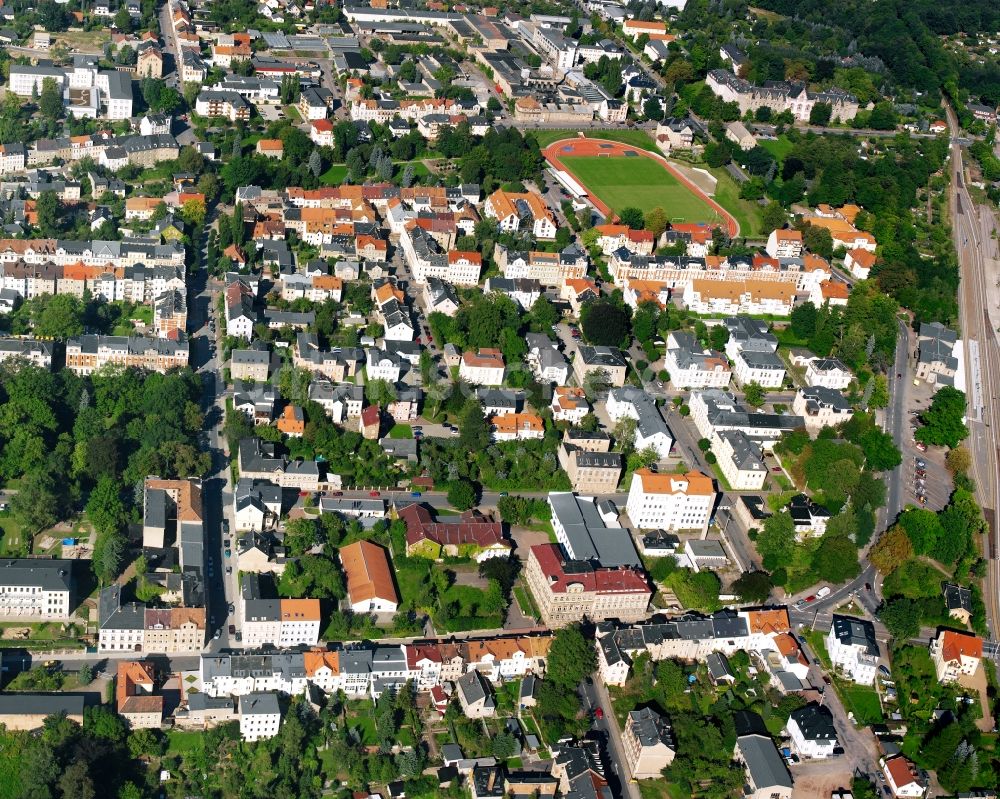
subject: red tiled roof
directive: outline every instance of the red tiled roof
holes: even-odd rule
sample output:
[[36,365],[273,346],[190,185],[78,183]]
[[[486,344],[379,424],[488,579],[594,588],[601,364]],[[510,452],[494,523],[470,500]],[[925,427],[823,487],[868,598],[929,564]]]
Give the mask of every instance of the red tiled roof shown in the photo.
[[542,544],[531,547],[531,552],[540,565],[542,573],[549,577],[549,589],[554,593],[565,593],[570,584],[582,584],[584,591],[595,591],[601,593],[652,593],[643,573],[636,569],[626,568],[599,568],[578,573],[567,574],[564,570],[564,562],[559,547],[554,544]]
[[460,546],[473,544],[480,547],[488,547],[503,543],[502,523],[487,521],[474,521],[478,517],[465,513],[459,523],[443,523],[434,521],[430,511],[423,505],[415,504],[407,507],[399,512],[399,518],[407,524],[406,536],[408,545],[416,544],[424,540],[429,540],[442,546]]

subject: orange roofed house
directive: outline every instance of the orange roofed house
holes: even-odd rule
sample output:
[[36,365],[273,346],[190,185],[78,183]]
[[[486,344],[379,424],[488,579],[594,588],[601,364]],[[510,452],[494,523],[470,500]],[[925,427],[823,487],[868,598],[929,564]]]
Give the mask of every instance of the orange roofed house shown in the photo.
[[459,366],[459,376],[468,383],[476,385],[500,386],[503,382],[505,367],[505,362],[500,349],[484,348],[475,353],[468,351],[464,352]]
[[284,409],[276,424],[277,427],[281,432],[290,437],[302,437],[304,430],[304,416],[302,408],[296,405],[287,405]]
[[792,310],[796,294],[795,284],[762,280],[720,280],[697,278],[690,281],[684,288],[683,299],[684,306],[698,314],[718,314],[726,316],[733,316],[738,314],[788,316]]
[[388,554],[385,549],[368,541],[361,540],[340,549],[340,559],[347,583],[348,600],[353,611],[362,613],[377,612],[394,613],[398,607],[399,599],[393,580]]
[[656,35],[665,35],[667,31],[666,23],[659,21],[644,21],[636,19],[628,19],[623,22],[621,31],[635,42],[641,35],[645,34],[651,38]]
[[132,729],[156,729],[161,726],[163,711],[163,695],[153,695],[156,688],[155,670],[152,663],[136,661],[120,661],[118,665],[117,675],[116,698],[117,711],[128,723]]
[[626,510],[633,525],[642,529],[683,530],[706,531],[716,495],[713,479],[700,472],[691,470],[685,474],[659,473],[644,468],[635,471],[626,505]]
[[955,682],[963,677],[972,677],[978,670],[983,654],[983,641],[978,635],[950,630],[943,630],[931,644],[930,652],[939,682]]
[[283,157],[283,142],[279,139],[261,139],[257,142],[256,149],[256,153],[262,156],[279,159]]

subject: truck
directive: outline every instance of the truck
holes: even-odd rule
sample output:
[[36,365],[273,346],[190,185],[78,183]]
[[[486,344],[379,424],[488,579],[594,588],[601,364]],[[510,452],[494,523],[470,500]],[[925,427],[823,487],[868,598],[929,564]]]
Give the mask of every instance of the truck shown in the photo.
[[825,586],[817,590],[816,594],[817,598],[823,598],[829,595],[831,591],[830,587]]

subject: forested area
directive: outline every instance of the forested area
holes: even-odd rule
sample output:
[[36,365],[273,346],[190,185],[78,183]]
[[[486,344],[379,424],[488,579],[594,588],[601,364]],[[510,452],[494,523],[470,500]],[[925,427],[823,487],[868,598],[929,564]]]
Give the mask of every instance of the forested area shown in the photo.
[[93,564],[98,579],[107,580],[117,574],[125,554],[124,530],[128,522],[138,519],[143,479],[150,474],[166,478],[200,476],[210,467],[209,455],[201,450],[197,438],[203,419],[199,404],[201,380],[188,369],[167,374],[145,373],[133,369],[100,371],[89,377],[80,377],[65,369],[56,373],[38,367],[9,364],[0,369],[0,477],[17,490],[10,502],[12,514],[22,530],[19,541],[5,540],[6,551],[28,554],[31,536],[85,508],[98,534]]
[[939,36],[959,33],[993,33],[1000,29],[1000,6],[990,0],[887,0],[873,5],[865,0],[761,0],[760,7],[826,27],[841,28],[847,32],[856,51],[881,60],[890,76],[901,86],[934,92],[951,83],[995,102],[1000,101],[1000,69],[991,69],[956,59],[944,49]]

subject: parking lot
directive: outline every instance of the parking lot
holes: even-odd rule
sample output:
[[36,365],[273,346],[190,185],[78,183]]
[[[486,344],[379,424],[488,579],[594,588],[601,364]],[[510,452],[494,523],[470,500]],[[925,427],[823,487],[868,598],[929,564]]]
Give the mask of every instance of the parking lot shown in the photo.
[[943,509],[947,505],[952,489],[951,475],[945,466],[945,447],[926,447],[926,451],[921,451],[913,437],[920,424],[918,415],[928,408],[933,398],[934,386],[921,381],[915,386],[912,380],[906,380],[905,415],[902,474],[903,484],[902,500],[904,504],[921,507],[936,511]]

